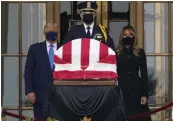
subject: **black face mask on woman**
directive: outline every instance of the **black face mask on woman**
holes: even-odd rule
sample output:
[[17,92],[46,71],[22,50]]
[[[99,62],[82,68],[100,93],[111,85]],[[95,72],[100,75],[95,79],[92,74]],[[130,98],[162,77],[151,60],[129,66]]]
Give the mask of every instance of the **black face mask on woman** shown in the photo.
[[83,22],[87,24],[91,24],[93,21],[93,14],[86,14],[84,15],[83,16]]
[[134,42],[134,37],[132,37],[126,36],[128,37],[124,37],[122,40],[123,45],[128,46],[133,46]]

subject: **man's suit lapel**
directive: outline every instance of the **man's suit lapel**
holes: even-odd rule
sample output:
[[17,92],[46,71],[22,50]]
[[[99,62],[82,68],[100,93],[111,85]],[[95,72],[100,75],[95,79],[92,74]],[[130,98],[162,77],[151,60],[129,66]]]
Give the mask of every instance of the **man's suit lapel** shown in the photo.
[[[51,71],[51,68],[49,60],[49,56],[47,51],[47,47],[46,42],[47,41],[43,42],[42,46],[43,48],[43,52],[45,63],[48,67]],[[57,41],[57,46],[56,50],[60,48],[60,43],[59,45]]]
[[98,27],[95,23],[93,27],[92,38],[94,38],[95,34],[99,33],[98,32]]
[[52,70],[51,69],[50,62],[49,63],[49,58],[47,50],[46,41],[42,43],[43,53],[44,60],[46,65],[47,65],[48,69]]
[[57,46],[56,50],[58,50],[61,46],[59,42],[57,42]]
[[80,36],[87,37],[87,36],[84,25],[82,23],[81,28],[81,32],[80,30],[81,34]]

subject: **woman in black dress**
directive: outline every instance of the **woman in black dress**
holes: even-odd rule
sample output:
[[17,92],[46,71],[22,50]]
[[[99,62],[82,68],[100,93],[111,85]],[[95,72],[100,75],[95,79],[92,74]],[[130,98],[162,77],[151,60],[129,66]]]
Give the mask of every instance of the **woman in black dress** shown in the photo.
[[[126,109],[126,113],[127,117],[130,116],[134,116],[138,114],[143,113],[149,110],[147,102],[148,94],[148,76],[147,67],[146,56],[144,51],[145,50],[140,48],[136,45],[138,45],[136,36],[136,32],[132,26],[126,26],[122,29],[119,40],[119,44],[116,50],[117,58],[117,62],[118,82],[120,87],[121,87],[124,97],[124,101]],[[139,119],[133,120],[127,120],[130,121],[151,121],[150,116],[146,118]]]

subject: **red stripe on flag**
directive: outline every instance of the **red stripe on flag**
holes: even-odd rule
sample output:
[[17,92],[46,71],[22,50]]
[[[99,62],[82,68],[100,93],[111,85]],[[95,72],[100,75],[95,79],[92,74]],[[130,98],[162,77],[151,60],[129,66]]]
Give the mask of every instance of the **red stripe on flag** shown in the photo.
[[108,47],[104,44],[101,42],[100,43],[100,49],[99,56],[99,60],[103,60],[102,59],[108,56]]
[[87,68],[89,65],[89,57],[90,43],[90,39],[85,38],[81,40],[81,69],[83,69],[83,70]]
[[68,63],[71,63],[72,59],[72,54],[71,56],[72,50],[72,42],[74,41],[71,41],[69,42],[64,45],[63,46],[63,50],[62,51],[63,55],[62,56],[62,60],[63,60]]
[[117,64],[116,61],[116,56],[114,55],[110,55],[106,57],[100,60],[99,59],[99,63],[103,63],[112,64]]
[[62,79],[70,79],[68,80],[73,79],[84,79],[82,78],[89,79],[95,78],[106,79],[117,79],[118,76],[117,73],[109,71],[86,71],[88,72],[80,71],[68,71],[64,70],[64,71],[53,72],[53,78],[57,80]]
[[67,64],[67,62],[66,62],[60,58],[56,55],[54,55],[54,60],[55,64]]

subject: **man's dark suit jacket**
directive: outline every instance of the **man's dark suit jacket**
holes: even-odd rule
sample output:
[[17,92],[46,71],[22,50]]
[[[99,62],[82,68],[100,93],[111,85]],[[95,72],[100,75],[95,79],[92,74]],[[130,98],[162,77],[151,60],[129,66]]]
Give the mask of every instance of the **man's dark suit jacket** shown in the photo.
[[[47,87],[50,85],[53,78],[52,77],[52,73],[53,71],[51,69],[49,59],[46,45],[46,41],[40,43],[38,43],[31,45],[29,49],[27,58],[25,68],[24,74],[25,82],[25,93],[27,94],[31,92],[35,92],[36,96],[36,102],[42,102],[44,98],[44,96],[47,90]],[[59,45],[57,45],[57,48],[59,48]]]

